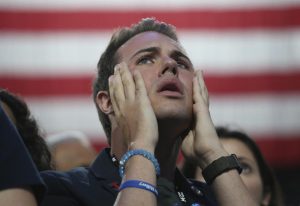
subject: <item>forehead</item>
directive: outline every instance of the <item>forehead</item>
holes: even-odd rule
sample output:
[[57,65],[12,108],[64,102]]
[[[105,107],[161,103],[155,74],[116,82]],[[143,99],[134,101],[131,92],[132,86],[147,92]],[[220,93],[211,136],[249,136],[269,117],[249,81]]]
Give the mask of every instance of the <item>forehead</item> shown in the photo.
[[249,159],[251,159],[255,161],[255,158],[252,152],[246,144],[239,140],[234,138],[228,138],[224,139],[220,138],[221,142],[227,152],[236,154],[239,157],[245,157]]
[[149,32],[144,32],[136,35],[123,44],[117,51],[118,54],[121,59],[125,59],[129,58],[138,51],[149,47],[157,47],[164,51],[170,52],[175,51],[179,51],[184,54],[186,54],[186,53],[180,43],[163,34],[157,32],[151,31],[147,31]]

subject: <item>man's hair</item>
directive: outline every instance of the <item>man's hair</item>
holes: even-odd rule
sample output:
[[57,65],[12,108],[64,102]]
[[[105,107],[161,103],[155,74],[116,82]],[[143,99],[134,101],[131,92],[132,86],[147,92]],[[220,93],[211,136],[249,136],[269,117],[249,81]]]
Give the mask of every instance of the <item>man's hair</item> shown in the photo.
[[30,154],[33,161],[37,167],[38,171],[48,170],[52,169],[51,162],[51,155],[49,151],[45,141],[41,135],[37,124],[35,120],[32,116],[26,104],[22,99],[6,90],[0,88],[0,101],[6,104],[10,109],[16,121],[16,127],[24,143]]
[[105,51],[103,52],[97,65],[97,76],[94,81],[93,86],[93,97],[98,113],[99,118],[101,122],[109,143],[110,145],[111,139],[111,124],[109,120],[107,115],[101,111],[96,102],[97,93],[100,91],[109,91],[108,83],[108,79],[114,72],[114,68],[116,64],[118,64],[119,59],[118,58],[117,51],[123,44],[136,35],[144,32],[151,31],[157,32],[165,35],[176,41],[179,41],[176,34],[175,27],[169,24],[162,22],[158,21],[154,18],[146,18],[135,24],[130,27],[126,27],[118,29],[112,36],[110,41]]

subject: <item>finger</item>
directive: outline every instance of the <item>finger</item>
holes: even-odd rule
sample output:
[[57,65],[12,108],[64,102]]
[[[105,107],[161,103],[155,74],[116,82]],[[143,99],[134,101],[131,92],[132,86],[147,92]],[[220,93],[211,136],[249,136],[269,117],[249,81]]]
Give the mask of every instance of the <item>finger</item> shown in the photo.
[[108,80],[109,80],[109,92],[111,101],[113,108],[113,112],[114,110],[115,115],[119,116],[120,112],[119,114],[119,110],[118,106],[116,102],[114,91],[115,91],[114,88],[114,77],[115,76],[111,75]]
[[126,99],[131,100],[133,101],[135,98],[135,86],[131,72],[130,72],[128,67],[126,63],[121,63],[120,68],[120,74],[122,81],[124,90],[124,94]]
[[194,136],[192,131],[191,129],[185,138],[184,138],[181,149],[186,159],[187,158],[190,156],[191,156],[191,152],[193,151],[194,140]]
[[112,80],[113,86],[113,92],[116,103],[120,109],[125,99],[125,97],[123,85],[120,73],[120,66],[119,64],[115,66],[115,71],[113,81]]
[[197,74],[198,73],[196,73],[193,79],[193,99],[195,103],[200,102],[204,101],[203,100],[201,94],[200,86],[198,81]]
[[133,72],[133,76],[136,86],[136,94],[138,97],[142,97],[147,96],[147,92],[144,82],[143,78],[140,72],[141,71],[136,70]]
[[196,74],[200,89],[200,93],[203,100],[206,105],[210,104],[209,103],[208,91],[203,77],[203,71],[201,70],[202,71],[197,71],[197,73]]

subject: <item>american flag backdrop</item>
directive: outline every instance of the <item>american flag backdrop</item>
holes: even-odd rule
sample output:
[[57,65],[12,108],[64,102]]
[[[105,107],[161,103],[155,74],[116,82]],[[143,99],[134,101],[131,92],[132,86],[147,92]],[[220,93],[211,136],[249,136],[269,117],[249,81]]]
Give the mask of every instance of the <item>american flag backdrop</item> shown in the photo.
[[106,144],[105,136],[97,116],[96,110],[91,97],[91,83],[96,71],[96,64],[108,42],[113,29],[119,26],[128,26],[144,17],[155,17],[159,20],[174,24],[177,28],[182,43],[197,69],[203,69],[209,92],[210,92],[211,114],[216,125],[233,125],[244,130],[256,139],[267,159],[273,166],[300,165],[300,1],[292,0],[181,0],[164,1],[160,0],[143,1],[137,0],[46,0],[0,0],[0,87],[5,88],[24,97],[34,115],[45,133],[49,134],[72,129],[80,130],[87,134],[98,148]]

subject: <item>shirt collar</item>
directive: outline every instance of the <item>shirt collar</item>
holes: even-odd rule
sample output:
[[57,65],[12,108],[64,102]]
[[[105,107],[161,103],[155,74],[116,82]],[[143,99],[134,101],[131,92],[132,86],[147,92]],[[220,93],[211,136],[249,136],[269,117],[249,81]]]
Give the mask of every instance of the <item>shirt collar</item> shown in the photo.
[[118,168],[113,164],[110,154],[110,148],[105,148],[105,149],[100,152],[102,153],[100,153],[92,164],[90,168],[91,172],[98,178],[101,178],[106,179],[110,181],[115,181],[119,183],[121,182],[121,179],[118,172]]

